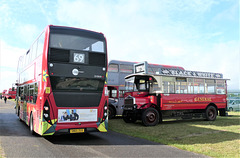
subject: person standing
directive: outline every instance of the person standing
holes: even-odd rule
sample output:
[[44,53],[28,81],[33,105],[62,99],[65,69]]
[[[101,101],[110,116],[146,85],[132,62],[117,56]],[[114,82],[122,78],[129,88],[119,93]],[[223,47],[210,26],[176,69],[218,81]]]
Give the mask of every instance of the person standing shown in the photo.
[[7,99],[8,98],[4,97],[4,101],[6,104]]

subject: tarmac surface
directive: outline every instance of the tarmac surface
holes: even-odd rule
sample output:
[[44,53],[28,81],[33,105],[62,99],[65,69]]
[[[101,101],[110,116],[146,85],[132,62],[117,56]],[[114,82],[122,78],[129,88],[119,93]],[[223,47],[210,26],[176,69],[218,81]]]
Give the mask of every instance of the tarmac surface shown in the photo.
[[142,139],[132,137],[114,132],[110,131],[106,133],[93,133],[50,136],[46,137],[36,136],[31,135],[29,131],[29,127],[25,124],[23,122],[19,121],[14,108],[15,104],[13,101],[9,101],[5,104],[2,98],[0,101],[0,156],[7,157],[185,157],[206,157],[206,156],[182,150],[169,146],[156,143]]

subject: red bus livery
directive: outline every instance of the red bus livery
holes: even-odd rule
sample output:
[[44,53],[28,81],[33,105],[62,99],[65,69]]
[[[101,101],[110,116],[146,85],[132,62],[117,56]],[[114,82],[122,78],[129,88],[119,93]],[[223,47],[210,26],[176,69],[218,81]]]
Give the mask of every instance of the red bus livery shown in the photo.
[[3,98],[7,97],[5,98],[9,99],[15,99],[16,97],[16,91],[15,87],[11,87],[13,88],[9,88],[9,90],[3,90],[2,97]]
[[80,133],[94,131],[107,132],[108,122],[107,114],[108,96],[106,83],[107,61],[107,51],[106,40],[103,34],[91,31],[76,28],[48,25],[24,56],[19,58],[18,69],[17,98],[16,112],[20,119],[24,121],[30,128],[32,134],[36,133],[40,135],[52,135],[56,133]]
[[7,92],[6,88],[5,90],[3,90],[1,97],[4,98],[8,92]]
[[226,79],[222,79],[222,74],[179,70],[162,69],[161,73],[157,75],[145,74],[134,74],[130,75],[125,78],[127,91],[125,95],[123,117],[124,121],[128,123],[138,120],[142,120],[142,123],[147,126],[153,126],[161,122],[163,118],[175,117],[184,119],[199,118],[203,117],[210,121],[214,121],[219,111],[221,116],[225,116],[227,105],[227,84]]

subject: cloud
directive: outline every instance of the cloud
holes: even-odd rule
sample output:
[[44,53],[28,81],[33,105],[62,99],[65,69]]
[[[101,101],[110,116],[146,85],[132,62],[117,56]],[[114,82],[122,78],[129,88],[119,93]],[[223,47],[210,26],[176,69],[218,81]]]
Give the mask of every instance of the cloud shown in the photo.
[[11,10],[9,6],[5,1],[1,1],[0,4],[0,15],[1,13],[0,20],[0,30],[4,28],[5,27],[6,27],[10,26],[13,22],[11,19],[12,12],[9,10]]
[[18,25],[20,26],[16,28],[15,33],[18,38],[18,40],[25,44],[26,45],[28,45],[28,48],[25,49],[29,49],[32,44],[40,34],[43,29],[42,30],[38,29],[39,28],[35,25],[31,24],[24,24],[22,23]]
[[239,23],[239,2],[238,0],[235,0],[231,1],[227,1],[229,2],[225,4],[229,5],[231,6],[224,9],[224,10],[220,12],[214,17],[214,21],[216,22],[217,21],[221,21],[225,20],[223,21],[234,22]]
[[11,87],[13,82],[14,83],[15,83],[17,78],[16,79],[17,73],[17,67],[19,56],[26,52],[26,50],[21,48],[13,47],[9,45],[4,41],[0,40],[0,93],[3,89],[7,89]]
[[5,41],[1,40],[0,41],[0,55],[1,53],[0,60],[0,66],[5,68],[16,69],[19,57],[25,53],[26,51],[26,49],[23,49],[15,47],[8,45]]
[[[190,70],[203,71],[208,72],[212,72],[223,73],[224,78],[231,79],[228,82],[229,89],[240,90],[240,65],[239,60],[240,62],[239,42],[237,41],[231,41],[227,42],[221,42],[206,46],[190,46],[186,49],[188,53],[183,56],[180,57],[180,60],[176,60],[178,65],[182,65],[185,69]],[[191,49],[193,53],[190,52]]]
[[[104,33],[107,38],[108,44],[109,60],[116,59],[130,61],[148,61],[152,63],[181,66],[188,70],[216,72],[223,73],[226,77],[231,79],[229,85],[233,88],[238,87],[240,70],[236,66],[234,74],[232,71],[235,63],[239,63],[239,52],[238,41],[229,40],[227,33],[219,26],[208,28],[208,26],[213,25],[216,17],[223,16],[215,10],[222,10],[221,3],[228,4],[228,2],[211,0],[179,0],[181,1],[170,0],[130,1],[125,0],[112,2],[91,0],[89,1],[74,1],[58,0],[57,16],[58,20],[67,24],[102,32]],[[235,16],[236,6],[226,10],[224,16],[229,12]]]
[[0,86],[0,92],[1,92],[5,89],[9,90],[8,89],[15,85],[17,78],[17,74],[14,72],[5,71],[1,71],[0,74],[0,81],[1,79]]
[[[223,16],[229,13],[235,17],[237,5],[232,5],[223,11],[219,7],[223,1],[207,0],[181,0],[177,1],[173,0],[151,0],[147,1],[143,0],[100,1],[94,0],[85,1],[71,0],[60,0],[56,2],[45,1],[40,4],[36,2],[30,6],[26,6],[24,10],[33,7],[38,8],[37,22],[41,21],[41,24],[30,21],[20,21],[14,17],[15,11],[4,0],[0,2],[0,13],[5,13],[0,16],[0,28],[7,28],[8,24],[14,31],[13,43],[9,43],[5,37],[0,44],[13,52],[26,51],[43,29],[46,22],[56,24],[82,28],[104,33],[107,39],[109,56],[109,60],[113,59],[131,61],[148,61],[152,63],[181,66],[189,70],[218,72],[223,73],[226,77],[231,78],[230,85],[239,85],[239,77],[236,73],[240,74],[239,69],[235,68],[235,74],[232,70],[234,63],[238,62],[239,57],[237,50],[239,50],[238,41],[227,38],[228,34],[220,25],[214,23],[220,21],[222,17],[232,20],[229,16]],[[4,65],[12,65],[2,60],[3,56],[1,53],[1,63],[4,62]],[[23,14],[32,13],[34,14],[33,10],[29,10]],[[27,4],[24,2],[19,2],[20,7]],[[219,9],[222,12],[211,12]],[[3,73],[3,64],[0,65]],[[26,50],[18,48],[23,46]],[[16,47],[9,47],[10,44]],[[6,22],[6,26],[2,24]],[[5,60],[8,57],[4,56]]]

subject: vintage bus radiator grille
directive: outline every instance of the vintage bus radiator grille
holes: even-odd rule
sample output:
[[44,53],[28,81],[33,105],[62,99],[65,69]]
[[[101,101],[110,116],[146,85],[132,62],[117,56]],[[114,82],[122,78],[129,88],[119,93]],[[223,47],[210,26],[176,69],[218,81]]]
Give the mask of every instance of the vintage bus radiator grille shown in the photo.
[[134,99],[132,98],[125,98],[124,103],[126,105],[133,105],[134,103]]

